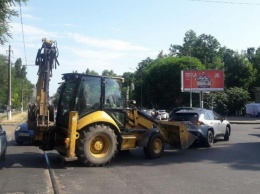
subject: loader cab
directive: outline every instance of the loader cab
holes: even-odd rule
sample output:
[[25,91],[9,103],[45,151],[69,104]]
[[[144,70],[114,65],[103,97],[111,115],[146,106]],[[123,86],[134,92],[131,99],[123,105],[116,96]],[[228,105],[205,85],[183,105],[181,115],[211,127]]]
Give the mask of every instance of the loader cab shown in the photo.
[[80,119],[81,118],[91,113],[96,111],[101,110],[108,112],[116,112],[123,109],[125,106],[125,100],[122,94],[122,86],[123,78],[114,78],[102,76],[96,76],[83,74],[72,73],[68,74],[64,74],[63,77],[64,82],[60,86],[58,94],[60,98],[58,107],[57,111],[56,126],[68,128],[69,112],[72,111],[77,111]]

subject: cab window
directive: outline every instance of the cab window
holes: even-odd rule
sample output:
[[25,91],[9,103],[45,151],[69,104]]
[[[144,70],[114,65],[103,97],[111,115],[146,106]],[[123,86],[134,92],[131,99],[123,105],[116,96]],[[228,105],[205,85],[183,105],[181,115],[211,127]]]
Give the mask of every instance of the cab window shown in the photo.
[[80,116],[89,112],[99,109],[100,105],[101,93],[101,78],[99,77],[83,77],[76,96],[75,103],[75,110],[78,111],[79,115]]
[[57,119],[57,123],[62,123],[62,125],[66,125],[68,122],[69,114],[70,108],[71,110],[72,104],[73,94],[76,86],[76,82],[69,82],[65,83],[65,81],[61,86],[58,91],[59,92],[59,96],[61,96],[60,103],[58,107],[59,111],[58,112]]
[[122,108],[123,106],[123,100],[121,91],[122,89],[122,83],[120,79],[114,79],[106,78],[105,81],[105,103],[104,107],[115,108]]

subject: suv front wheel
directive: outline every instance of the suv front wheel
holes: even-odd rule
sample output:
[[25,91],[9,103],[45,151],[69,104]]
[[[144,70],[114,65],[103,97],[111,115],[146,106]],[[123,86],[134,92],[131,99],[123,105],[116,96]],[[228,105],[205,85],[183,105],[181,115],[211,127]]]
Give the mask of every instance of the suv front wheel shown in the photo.
[[214,142],[214,135],[212,131],[213,130],[208,130],[207,134],[207,138],[205,139],[205,143],[204,141],[206,147],[212,147],[212,146]]

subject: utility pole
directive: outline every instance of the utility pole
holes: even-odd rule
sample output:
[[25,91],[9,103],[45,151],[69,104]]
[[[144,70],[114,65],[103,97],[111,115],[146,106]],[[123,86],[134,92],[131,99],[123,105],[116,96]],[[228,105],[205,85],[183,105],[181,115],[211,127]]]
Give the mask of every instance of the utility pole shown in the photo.
[[189,47],[189,55],[190,69],[190,107],[192,107],[192,78],[193,80],[191,65],[191,47]]
[[11,112],[11,45],[9,45],[8,58],[8,93],[7,108],[7,119],[10,120],[11,120],[12,115]]

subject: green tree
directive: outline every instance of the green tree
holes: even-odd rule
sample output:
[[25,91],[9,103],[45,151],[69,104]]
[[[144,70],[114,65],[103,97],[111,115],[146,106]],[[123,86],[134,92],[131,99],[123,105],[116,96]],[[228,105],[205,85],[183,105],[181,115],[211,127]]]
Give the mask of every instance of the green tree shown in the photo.
[[[151,65],[151,63],[155,60],[150,59],[152,58],[147,57],[144,61],[143,59],[139,64],[138,62],[137,72],[136,73],[140,74],[142,70],[142,69],[146,68]],[[162,51],[158,54],[158,58],[162,58],[160,57],[162,53]]]
[[127,86],[129,89],[129,100],[135,99],[134,98],[134,91],[131,91],[131,87],[134,82],[134,73],[130,72],[125,72],[122,77],[124,78],[123,89],[123,93],[125,96],[126,98],[127,92]]
[[242,88],[238,87],[230,87],[232,88],[228,88],[225,92],[227,94],[228,102],[227,100],[228,114],[231,115],[236,115],[236,112],[241,112],[241,111],[245,106],[249,99],[249,95],[248,91]]
[[175,45],[171,44],[170,47],[170,56],[189,56],[191,52],[191,48],[193,48],[197,40],[197,36],[196,33],[192,30],[190,30],[185,33],[184,41],[183,45]]
[[221,60],[223,55],[224,48],[222,48],[220,44],[216,38],[211,35],[203,34],[197,36],[196,33],[192,30],[189,31],[185,33],[184,41],[183,45],[171,45],[169,51],[170,49],[170,56],[191,56],[196,58],[200,60],[202,64],[204,64],[206,69],[219,69],[223,68],[223,64]]
[[53,97],[53,99],[52,104],[56,107],[58,107],[58,105],[60,97],[60,93],[62,88],[60,87],[63,85],[60,85],[57,90]]
[[15,77],[23,79],[27,78],[26,77],[26,73],[27,75],[26,70],[26,66],[22,65],[22,61],[21,58],[18,58],[15,63],[15,67],[14,65],[15,71]]
[[192,48],[192,56],[197,58],[204,64],[206,69],[210,69],[210,64],[212,64],[214,60],[218,55],[219,50],[220,48],[220,44],[217,39],[210,35],[203,34],[198,37],[196,42],[195,43]]
[[[22,101],[23,103],[23,107],[27,107],[27,105],[31,99],[33,91],[33,85],[26,77],[26,71],[24,66],[22,66],[22,62],[21,59],[17,59],[15,63],[15,66],[11,68],[11,100],[12,108],[16,109],[20,109],[22,105]],[[0,72],[0,108],[6,109],[4,108],[6,108],[8,93],[8,65],[6,60],[6,56],[0,55],[0,67],[1,65]]]
[[98,73],[93,70],[89,70],[88,67],[85,73],[85,74],[90,75],[100,75]]
[[255,81],[250,85],[250,89],[253,89],[255,87],[260,87],[260,47],[259,47],[256,49],[252,47],[247,49],[247,56],[248,60],[252,63],[253,67],[257,70],[256,77]]
[[[178,101],[186,98],[189,95],[186,93],[181,93],[181,80],[180,78],[181,70],[189,69],[191,63],[192,68],[203,69],[204,67],[199,60],[195,58],[183,57],[163,57],[165,58],[160,58],[153,61],[148,67],[143,69],[142,74],[142,85],[137,84],[135,92],[136,96],[135,95],[136,99],[141,99],[141,95],[142,95],[143,103],[144,107],[151,108],[158,108],[169,109],[173,107],[176,103]],[[140,101],[137,101],[139,105],[140,105]],[[142,93],[141,92],[141,88],[142,86]]]
[[122,76],[124,79],[123,87],[124,85],[124,87],[132,85],[130,84],[133,83],[134,79],[134,73],[130,72],[125,72],[125,74],[124,72]]
[[240,54],[231,50],[227,50],[224,56],[224,62],[225,66],[224,70],[225,76],[225,86],[226,88],[233,87],[241,87],[247,90],[248,90],[249,86],[256,80],[256,75],[257,71],[250,62],[245,54]]
[[2,44],[2,45],[7,41],[7,37],[12,37],[9,30],[10,26],[9,27],[9,22],[10,22],[12,17],[14,16],[18,16],[18,13],[15,9],[14,10],[12,6],[14,6],[18,3],[19,4],[23,2],[25,3],[28,0],[0,0],[0,44]]
[[[192,61],[192,69],[220,69],[224,70],[225,91],[229,91],[233,88],[239,88],[248,92],[251,88],[260,86],[260,46],[258,49],[250,48],[245,53],[239,53],[222,46],[214,36],[205,34],[198,35],[192,30],[186,32],[182,45],[170,45],[170,54],[166,54],[162,51],[160,51],[156,59],[147,58],[139,63],[134,74],[135,91],[134,96],[140,106],[141,98],[145,108],[169,108],[169,104],[178,106],[188,106],[189,98],[188,93],[182,93],[180,90],[180,71],[190,69],[190,61]],[[206,106],[212,107],[219,112],[223,114],[234,114],[234,110],[231,108],[229,113],[229,109],[232,105],[228,103],[233,101],[231,99],[231,94],[224,92],[217,92],[213,94],[207,95]],[[199,103],[197,94],[193,94],[193,105],[198,107]],[[236,90],[232,90],[234,93]]]
[[12,78],[12,82],[11,80],[12,86],[11,85],[12,93],[12,99],[11,97],[12,104],[12,108],[19,110],[22,106],[25,109],[27,109],[29,102],[33,100],[32,98],[33,90],[33,84],[28,80],[27,79],[26,74],[27,76],[26,69],[26,68],[23,64],[22,66],[22,62],[21,58],[18,58],[15,63],[14,67],[12,67],[12,74],[11,72]]
[[5,106],[7,103],[8,85],[8,66],[6,58],[4,55],[0,55],[0,68],[1,66],[0,71],[0,108],[1,108],[5,109],[6,107]]
[[228,113],[228,97],[226,93],[224,92],[215,92],[208,94],[204,94],[204,108],[206,108],[214,110],[220,114],[223,115],[227,115]]
[[227,115],[234,116],[238,115],[235,113],[241,113],[243,109],[247,103],[250,97],[248,91],[242,88],[238,87],[231,87],[229,88],[224,90],[224,92],[218,92],[207,94],[204,96],[204,100],[205,108],[209,108],[214,110],[222,115]]
[[157,56],[157,59],[167,57],[167,55],[163,53],[163,49],[162,52],[161,50]]
[[114,72],[113,70],[108,71],[110,70],[103,70],[102,75],[103,76],[109,76],[113,77],[117,76]]

